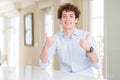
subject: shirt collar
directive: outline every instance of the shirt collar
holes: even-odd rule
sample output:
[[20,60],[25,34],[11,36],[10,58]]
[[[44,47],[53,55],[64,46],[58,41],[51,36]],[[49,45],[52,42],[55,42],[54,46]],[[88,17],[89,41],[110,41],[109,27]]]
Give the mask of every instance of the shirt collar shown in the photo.
[[[75,30],[73,34],[72,35],[78,36],[79,34],[78,29],[76,27]],[[61,35],[63,37],[65,37],[65,35],[62,30]]]
[[73,34],[73,35],[78,36],[79,34],[79,32],[77,28],[75,28],[75,30]]

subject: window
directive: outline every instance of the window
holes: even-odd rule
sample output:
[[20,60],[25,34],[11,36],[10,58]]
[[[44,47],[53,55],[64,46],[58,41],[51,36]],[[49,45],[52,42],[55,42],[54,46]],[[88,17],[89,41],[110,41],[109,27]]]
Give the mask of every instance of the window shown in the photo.
[[45,10],[45,12],[44,16],[45,14],[44,19],[45,32],[46,32],[48,36],[52,36],[53,34],[53,25],[54,25],[53,21],[54,19],[52,11],[53,11],[52,8],[49,8]]
[[3,66],[7,66],[8,63],[8,66],[18,66],[19,60],[18,62],[19,58],[19,16],[15,16],[13,17],[0,17],[0,47],[2,59],[2,63],[6,65]]
[[[90,28],[88,28],[90,32],[91,32],[94,37],[97,44],[98,50],[100,54],[101,59],[103,62],[104,52],[103,54],[104,47],[103,49],[104,42],[103,44],[104,30],[104,13],[103,15],[104,11],[103,9],[104,5],[104,1],[102,0],[86,0],[87,2],[87,11],[88,9],[87,14],[88,23],[87,23],[89,27]],[[95,72],[97,76],[101,76],[102,78],[102,72],[103,74],[102,68],[101,66],[101,69],[99,71],[95,70],[93,71]]]
[[7,28],[7,40],[8,38],[7,43],[8,46],[6,47],[9,49],[6,49],[10,52],[7,52],[7,53],[9,57],[8,58],[8,62],[9,66],[18,66],[19,64],[19,16],[16,16],[12,17],[8,18],[9,23],[8,21],[9,26]]
[[3,47],[3,17],[0,17],[0,63],[2,63],[2,59]]
[[[44,32],[45,33],[49,36],[48,37],[52,36],[54,32],[53,27],[54,29],[54,19],[53,8],[51,7],[49,8],[43,9],[43,15],[42,13],[43,17],[42,21],[43,19]],[[54,64],[53,61],[53,60],[52,58],[50,65],[50,67],[49,65],[47,69],[52,69]]]

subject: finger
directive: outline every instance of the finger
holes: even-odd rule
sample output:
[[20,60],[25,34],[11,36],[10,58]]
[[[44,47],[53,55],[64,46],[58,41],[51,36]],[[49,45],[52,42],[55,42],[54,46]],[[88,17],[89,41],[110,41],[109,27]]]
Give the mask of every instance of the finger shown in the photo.
[[54,38],[53,37],[49,37],[47,41],[48,43],[49,48],[51,45],[53,45],[54,41]]
[[86,40],[88,40],[90,36],[88,33],[86,36]]
[[48,37],[47,33],[45,33],[45,37],[46,41],[49,41],[49,37]]
[[50,41],[54,41],[54,39],[51,35],[51,37],[48,37]]
[[84,40],[85,39],[80,39],[80,46],[82,46],[82,44]]
[[48,37],[47,33],[44,33],[45,37],[48,38]]

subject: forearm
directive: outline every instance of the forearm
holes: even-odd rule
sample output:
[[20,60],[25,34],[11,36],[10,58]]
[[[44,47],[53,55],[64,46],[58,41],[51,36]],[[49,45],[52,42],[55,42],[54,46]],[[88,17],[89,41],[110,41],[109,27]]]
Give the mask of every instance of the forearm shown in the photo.
[[45,44],[41,52],[40,57],[41,60],[43,64],[47,63],[48,57],[48,49],[46,45]]
[[90,57],[90,61],[94,64],[96,64],[98,62],[98,58],[95,52],[91,52],[93,53],[88,53],[88,54]]

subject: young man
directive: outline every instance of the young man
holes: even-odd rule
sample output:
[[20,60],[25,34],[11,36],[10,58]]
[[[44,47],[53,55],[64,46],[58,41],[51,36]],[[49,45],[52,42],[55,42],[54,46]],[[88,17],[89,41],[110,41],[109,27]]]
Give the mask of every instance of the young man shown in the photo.
[[76,6],[69,3],[68,3],[61,5],[58,10],[58,19],[59,19],[61,24],[62,24],[63,31],[59,32],[54,35],[54,37],[48,37],[46,33],[46,41],[42,49],[40,56],[41,66],[45,67],[46,66],[48,65],[51,59],[55,53],[56,52],[58,53],[60,64],[61,70],[67,72],[79,72],[83,71],[92,72],[92,66],[96,68],[99,68],[100,64],[100,60],[99,57],[95,43],[94,39],[93,38],[89,32],[77,29],[76,26],[77,23],[79,19],[80,11]]

